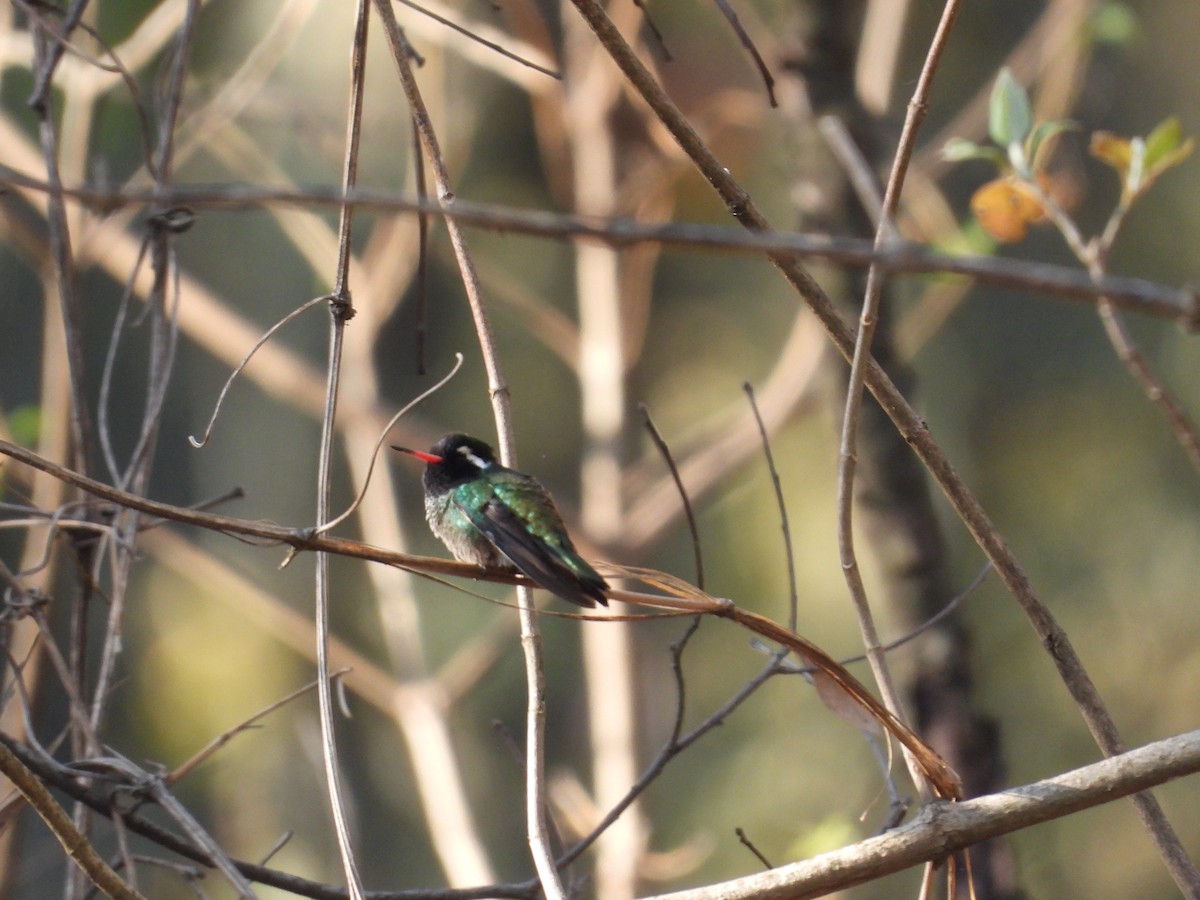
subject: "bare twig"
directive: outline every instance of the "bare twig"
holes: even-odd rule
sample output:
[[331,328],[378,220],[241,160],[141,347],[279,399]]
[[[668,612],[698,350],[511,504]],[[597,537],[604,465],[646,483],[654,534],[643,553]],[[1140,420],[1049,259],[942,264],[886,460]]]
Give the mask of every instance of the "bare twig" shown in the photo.
[[498,54],[542,74],[555,79],[562,79],[559,73],[532,60],[523,58],[497,42],[486,39],[475,31],[476,26],[463,26],[412,0],[398,0],[401,4],[414,10]]
[[[1124,746],[1119,731],[1065,631],[1038,596],[1026,572],[979,503],[931,435],[928,428],[879,365],[867,357],[863,381],[930,472],[970,533],[991,561],[1048,652],[1096,742],[1107,756],[1120,753]],[[733,217],[751,232],[771,231],[770,224],[740,185],[714,155],[638,59],[595,0],[572,0],[638,93],[643,97],[727,206]],[[855,346],[852,333],[820,286],[803,267],[797,254],[773,251],[769,258],[820,319],[839,351],[849,359]],[[1200,896],[1200,877],[1155,799],[1147,794],[1135,796],[1134,803],[1161,845],[1171,845],[1168,864],[1176,880]]]
[[[47,222],[49,234],[51,268],[65,334],[67,366],[70,378],[72,407],[70,421],[75,453],[82,471],[88,471],[95,436],[85,384],[80,300],[77,294],[72,245],[64,198],[53,194],[47,196]],[[49,84],[63,51],[63,43],[49,32],[35,14],[38,25],[33,28],[35,90],[29,101],[38,121],[38,132],[46,173],[46,182],[54,189],[61,188],[58,139],[49,93]],[[74,0],[65,24],[69,29],[82,15],[88,0]]]
[[[425,375],[427,370],[426,352],[428,317],[428,255],[430,251],[428,238],[429,218],[426,214],[418,214],[417,259],[414,335],[414,345],[417,375]],[[424,158],[421,149],[420,137],[414,120],[412,130],[414,191],[423,202],[427,196]]]
[[[111,814],[111,790],[95,788],[82,784],[78,772],[54,764],[52,760],[31,750],[0,731],[0,747],[6,748],[40,779],[105,816]],[[436,889],[421,891],[371,892],[371,900],[486,900],[493,897],[520,900],[534,900],[538,895],[538,885],[535,879],[518,883],[495,884],[466,889]],[[315,900],[346,900],[347,894],[344,888],[324,884],[254,863],[232,860],[236,869],[253,881]],[[215,862],[202,848],[132,811],[124,816],[129,830],[145,837],[181,856],[207,866],[215,866]]]
[[[956,804],[931,804],[912,822],[896,830],[805,861],[727,883],[669,895],[674,900],[711,900],[713,889],[721,889],[722,896],[750,900],[773,896],[814,897],[855,884],[862,883],[999,835],[1064,816],[1200,771],[1200,732],[1194,731],[1147,745],[1119,756],[1043,781]],[[85,787],[71,773],[55,769],[1,732],[0,743],[41,779],[103,813],[108,811],[107,798]],[[476,900],[487,897],[530,898],[536,895],[537,883],[527,882],[471,889],[372,894],[373,900]],[[344,891],[256,865],[235,861],[235,865],[249,878],[318,900],[344,900]],[[194,861],[209,865],[211,861],[187,842],[134,814],[127,817],[129,828]]]
[[112,778],[136,796],[143,796],[152,800],[180,826],[195,845],[201,848],[244,900],[253,900],[255,894],[245,877],[199,822],[168,790],[162,778],[148,773],[121,755],[111,751],[108,755],[84,760],[74,764],[71,768]]
[[[1200,471],[1200,437],[1185,408],[1150,365],[1127,326],[1113,298],[1102,294],[1098,299],[1097,310],[1109,341],[1119,359],[1142,389],[1147,398],[1157,407],[1194,468]],[[1056,201],[1034,182],[1030,182],[1044,208],[1071,250],[1083,265],[1095,284],[1107,275],[1110,255],[1130,209],[1130,203],[1123,197],[1112,213],[1101,235],[1090,241],[1085,240],[1075,223]]]
[[735,833],[740,843],[750,851],[762,865],[766,869],[775,868],[750,840],[745,833],[745,831],[740,826],[735,828]]
[[758,674],[742,685],[734,695],[687,734],[682,733],[685,704],[685,695],[681,661],[683,649],[699,627],[701,616],[697,615],[672,648],[672,665],[677,691],[675,719],[671,736],[620,800],[614,804],[588,835],[567,851],[559,860],[559,865],[567,865],[588,849],[660,775],[670,761],[709,732],[724,723],[733,712],[779,671],[774,661],[766,665]]
[[88,840],[75,826],[65,811],[60,807],[40,780],[13,752],[4,742],[0,740],[0,771],[22,794],[54,834],[68,855],[94,884],[115,900],[146,900],[143,896],[129,887],[103,859]]
[[[526,774],[526,815],[528,839],[536,870],[548,900],[561,900],[565,895],[553,861],[546,822],[544,755],[545,693],[540,637],[530,589],[522,588],[517,592],[520,605],[521,642],[525,657],[527,689]],[[497,429],[501,461],[510,467],[516,464],[515,441],[512,428],[509,391],[496,350],[488,312],[462,230],[454,219],[447,219],[447,227],[475,325],[488,378],[488,387]],[[410,63],[405,39],[388,0],[375,1],[414,122],[437,186],[439,206],[444,207],[454,204],[454,194],[437,136],[423,101]]]
[[375,443],[362,485],[358,494],[347,509],[315,530],[318,535],[331,530],[351,516],[361,503],[369,486],[372,472],[378,457],[378,452],[391,430],[400,419],[419,404],[445,386],[460,370],[464,359],[462,353],[457,353],[455,363],[451,370],[436,383],[424,391],[394,414],[381,431]]
[[646,224],[627,219],[603,221],[588,217],[527,210],[455,199],[453,205],[361,187],[349,192],[329,187],[282,188],[253,185],[173,186],[162,190],[133,188],[111,190],[93,187],[57,187],[0,162],[0,182],[26,191],[68,197],[97,212],[108,213],[119,208],[158,201],[172,205],[256,210],[275,204],[336,208],[350,203],[359,208],[390,212],[405,211],[434,214],[469,225],[522,234],[557,238],[568,236],[621,246],[647,242],[699,250],[719,250],[754,256],[784,255],[829,261],[841,265],[864,268],[876,263],[890,274],[967,276],[980,282],[1095,304],[1100,296],[1109,296],[1115,304],[1132,312],[1173,321],[1187,330],[1200,329],[1200,305],[1193,290],[1166,287],[1143,279],[1107,275],[1099,284],[1075,269],[1044,263],[988,257],[966,257],[932,253],[921,247],[902,243],[877,251],[870,240],[780,231],[741,231],[723,226],[681,223]]
[[774,89],[775,81],[768,67],[736,13],[727,0],[712,0],[716,5],[734,32],[742,46],[750,56],[763,82],[771,107],[775,108],[779,106]]
[[[677,466],[666,442],[650,415],[648,407],[644,404],[639,404],[639,410],[642,414],[646,429],[668,468],[679,494],[691,537],[695,567],[695,584],[703,591],[705,585],[702,550],[698,528],[693,508]],[[792,620],[793,629],[796,623]]]
[[925,806],[914,820],[888,833],[801,862],[780,866],[768,872],[647,900],[710,900],[714,895],[731,900],[762,900],[766,898],[814,898],[851,887],[952,853],[985,840],[1098,805],[1200,771],[1200,731],[1194,731],[1145,746],[1059,776],[955,804],[935,803]]
[[[354,855],[340,782],[341,774],[334,728],[332,687],[328,658],[329,632],[329,560],[325,553],[317,553],[315,570],[315,607],[318,680],[322,754],[328,793],[339,852],[350,900],[362,900],[363,888]],[[338,254],[333,293],[330,299],[330,323],[326,397],[318,458],[316,513],[317,528],[323,526],[330,516],[332,457],[345,325],[354,314],[349,285],[353,208],[343,205],[340,216]],[[360,140],[369,15],[369,0],[358,0],[350,69],[350,94],[342,188],[349,188],[356,182]]]
[[756,401],[753,387],[747,381],[743,386],[758,429],[764,455],[771,479],[777,508],[779,512],[787,566],[789,597],[788,629],[795,631],[797,627],[798,611],[798,598],[795,562],[790,528],[781,483],[770,447],[769,436]]
[[[854,545],[853,524],[854,481],[866,362],[870,357],[885,275],[877,265],[868,270],[866,289],[853,351],[840,439],[837,505],[838,538],[840,561],[858,620],[870,666],[888,709],[906,722],[901,701],[890,674],[861,576]],[[920,126],[926,114],[932,82],[960,6],[958,0],[947,0],[938,28],[932,41],[908,111],[884,197],[874,244],[879,248],[890,240],[906,172]],[[923,794],[926,787],[913,760],[906,755],[909,770]]]
[[[168,786],[177,782],[189,774],[239,734],[252,728],[261,719],[290,702],[315,689],[318,684],[316,680],[276,700],[230,729],[219,735],[185,761],[165,775],[163,781]],[[348,667],[330,673],[330,678],[336,678],[348,672]]]
[[[1109,340],[1117,354],[1151,401],[1160,411],[1195,468],[1200,469],[1200,437],[1185,410],[1146,361],[1111,299],[1101,296],[1098,310]],[[1153,795],[1146,793],[1133,796],[1133,800],[1141,818],[1175,882],[1191,900],[1200,900],[1200,867],[1195,863],[1167,818],[1164,810]],[[1055,222],[1068,245],[1087,269],[1094,281],[1106,273],[1108,258],[1125,217],[1125,203],[1118,204],[1099,241],[1086,242],[1068,215],[1035,184],[1035,188],[1050,218]],[[1124,748],[1114,726],[1109,722],[1108,744],[1100,743],[1108,756]]]
[[[938,624],[954,613],[961,604],[980,586],[992,567],[989,561],[965,588],[948,602],[937,612],[908,632],[883,644],[881,648],[884,652],[889,652],[910,642]],[[784,674],[809,674],[814,670],[810,667],[797,666],[784,662],[781,667]],[[839,659],[840,665],[849,665],[866,660],[868,656],[864,653]],[[755,646],[765,653],[771,653],[765,644]]]
[[332,300],[328,294],[311,299],[289,313],[265,331],[230,374],[219,393],[209,420],[200,438],[190,435],[188,439],[192,446],[198,449],[203,447],[207,444],[226,397],[234,381],[261,347],[265,345],[280,329],[314,306]]

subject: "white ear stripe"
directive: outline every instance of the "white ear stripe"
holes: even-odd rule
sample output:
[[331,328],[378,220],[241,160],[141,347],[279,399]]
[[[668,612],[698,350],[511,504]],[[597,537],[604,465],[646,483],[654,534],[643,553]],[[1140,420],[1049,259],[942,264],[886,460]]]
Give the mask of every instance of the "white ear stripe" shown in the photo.
[[487,468],[488,463],[477,455],[467,446],[460,446],[457,451],[473,465],[480,469]]

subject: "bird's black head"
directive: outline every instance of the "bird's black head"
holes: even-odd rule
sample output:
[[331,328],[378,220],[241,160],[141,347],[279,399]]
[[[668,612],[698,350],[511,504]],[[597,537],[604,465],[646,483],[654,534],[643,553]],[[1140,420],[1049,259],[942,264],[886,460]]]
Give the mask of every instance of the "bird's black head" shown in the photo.
[[494,467],[498,466],[493,449],[485,442],[461,433],[450,433],[439,439],[427,453],[400,447],[393,447],[427,462],[423,477],[424,488],[431,494],[438,495],[481,476]]

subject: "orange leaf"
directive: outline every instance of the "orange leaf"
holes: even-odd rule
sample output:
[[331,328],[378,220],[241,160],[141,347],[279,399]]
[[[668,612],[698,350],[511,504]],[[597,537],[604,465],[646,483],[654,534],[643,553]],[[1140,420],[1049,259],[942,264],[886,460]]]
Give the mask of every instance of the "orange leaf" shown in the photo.
[[1092,135],[1089,150],[1092,155],[1114,169],[1123,180],[1130,166],[1132,159],[1132,150],[1130,140],[1107,131],[1097,131]]
[[980,224],[988,234],[1002,243],[1016,243],[1026,236],[1029,224],[1037,222],[1045,217],[1045,212],[1032,187],[1014,178],[1009,177],[994,180],[980,187],[972,197],[971,208]]

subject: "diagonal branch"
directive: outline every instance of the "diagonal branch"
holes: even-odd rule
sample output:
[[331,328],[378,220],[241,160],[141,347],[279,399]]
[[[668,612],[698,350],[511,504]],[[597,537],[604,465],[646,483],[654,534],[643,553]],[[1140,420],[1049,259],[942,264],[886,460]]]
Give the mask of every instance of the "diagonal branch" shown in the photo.
[[954,804],[938,803],[927,805],[913,821],[877,837],[873,837],[841,849],[755,875],[705,887],[663,895],[647,900],[760,900],[813,898],[844,889],[929,861],[934,861],[982,841],[1103,804],[1176,778],[1200,772],[1200,731],[1192,731],[1038,782]]
[[105,895],[116,900],[144,900],[141,894],[129,887],[103,859],[85,836],[75,826],[70,817],[55,800],[40,780],[6,744],[0,742],[0,771],[26,799],[58,839],[67,854]]
[[[1095,685],[1061,625],[1038,596],[1025,570],[933,437],[928,428],[878,363],[868,356],[864,364],[864,382],[929,471],[1026,616],[1045,647],[1099,747],[1109,757],[1124,751],[1124,742]],[[726,205],[733,217],[751,232],[770,232],[772,226],[726,167],[722,165],[634,53],[595,0],[571,0],[636,90],[643,97]],[[797,253],[771,252],[770,259],[822,322],[835,346],[849,359],[854,351],[853,331],[841,318],[829,297],[804,267]],[[1137,794],[1133,800],[1176,881],[1194,896],[1200,897],[1200,874],[1156,800],[1149,794]]]
[[[546,819],[544,739],[546,707],[541,642],[532,592],[527,586],[518,590],[521,643],[524,654],[527,689],[526,748],[526,823],[528,839],[535,866],[548,900],[558,900],[565,896],[553,859]],[[511,413],[510,392],[503,374],[487,307],[484,302],[478,276],[461,227],[457,221],[447,218],[446,225],[474,322],[488,379],[488,389],[497,430],[501,462],[509,466],[516,466],[516,450]],[[388,0],[375,0],[418,135],[433,173],[440,209],[453,205],[455,197],[439,142],[417,84],[411,65],[409,47]]]

